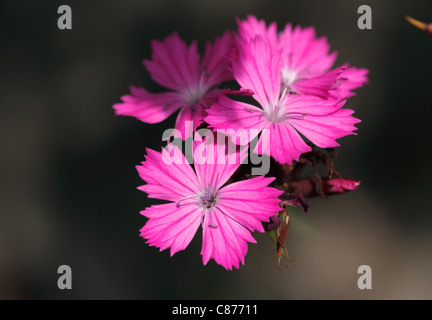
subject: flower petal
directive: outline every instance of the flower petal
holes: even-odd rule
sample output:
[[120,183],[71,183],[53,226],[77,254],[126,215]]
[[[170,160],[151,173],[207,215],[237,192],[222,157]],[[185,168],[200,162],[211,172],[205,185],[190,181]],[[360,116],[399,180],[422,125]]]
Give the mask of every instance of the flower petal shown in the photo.
[[346,70],[347,66],[343,66],[319,75],[317,75],[310,78],[300,79],[291,84],[290,87],[294,92],[301,94],[318,96],[324,98],[337,98],[339,95],[331,91],[339,86],[346,80],[340,75]]
[[[176,120],[175,127],[181,134],[182,139],[185,140],[192,137],[193,133],[199,125],[203,123],[203,119],[205,114],[205,110],[202,104],[197,104],[193,106],[186,106],[181,109],[178,115]],[[193,127],[189,127],[187,122],[193,124]]]
[[248,40],[254,39],[256,35],[259,35],[275,49],[275,50],[279,48],[276,22],[273,22],[267,27],[264,20],[258,20],[254,15],[248,15],[246,20],[237,19],[238,29],[238,33],[243,39]]
[[202,219],[202,211],[192,204],[178,207],[175,203],[170,203],[159,205],[153,205],[140,212],[149,219],[140,232],[140,236],[148,240],[147,243],[151,246],[156,246],[162,251],[170,247],[170,255],[172,256],[177,252],[186,248],[192,239],[201,223]]
[[283,49],[282,56],[281,55],[283,68],[299,72],[307,69],[311,76],[322,74],[331,68],[336,59],[337,53],[335,52],[328,54],[330,47],[325,37],[316,38],[315,30],[313,27],[303,28],[297,25],[294,29],[291,24],[287,24],[279,38],[280,45]]
[[299,117],[306,115],[325,116],[334,112],[338,110],[345,104],[345,100],[340,101],[332,99],[324,99],[319,97],[313,96],[303,95],[289,94],[282,103],[285,105],[286,117],[300,116]]
[[232,73],[230,69],[228,69],[229,63],[228,57],[233,47],[233,41],[231,33],[232,32],[226,31],[222,36],[215,39],[213,43],[207,42],[203,60],[201,64],[201,69],[205,72],[206,76],[206,86],[211,87],[221,82],[234,79]]
[[273,48],[261,36],[257,35],[256,37],[248,41],[237,36],[238,47],[237,57],[232,62],[232,68],[234,77],[240,85],[242,89],[251,89],[254,93],[253,97],[260,103],[264,110],[271,108],[276,104],[279,98],[280,92],[281,81],[280,77],[281,69],[280,51]]
[[239,268],[240,261],[244,265],[244,259],[248,249],[247,242],[257,243],[250,232],[240,224],[226,216],[226,215],[217,208],[207,212],[204,218],[203,225],[203,240],[201,253],[204,265],[212,258],[226,269],[232,270],[232,267]]
[[368,78],[367,76],[370,70],[366,69],[362,69],[354,67],[350,67],[343,71],[340,76],[346,80],[342,82],[334,89],[335,93],[332,94],[342,98],[347,98],[356,94],[351,91],[356,89],[368,83]]
[[183,198],[195,194],[199,189],[199,184],[195,173],[180,150],[175,145],[168,145],[168,150],[162,148],[162,153],[150,149],[146,149],[147,154],[141,166],[136,166],[140,177],[148,184],[138,187],[138,189],[147,193],[150,198],[154,198],[172,201],[178,201]]
[[193,153],[194,167],[202,190],[210,189],[214,192],[227,182],[227,181],[237,169],[247,156],[247,148],[243,147],[239,149],[228,140],[228,144],[225,140],[218,144],[217,137],[213,137],[213,132],[212,136],[202,141],[195,141],[193,147]]
[[255,231],[264,232],[262,222],[268,222],[270,217],[276,214],[282,209],[278,205],[280,201],[278,197],[284,192],[268,185],[276,178],[267,178],[260,176],[251,179],[234,182],[220,189],[218,193],[218,200],[217,207],[228,216],[242,225],[250,231]]
[[265,135],[262,135],[254,149],[254,153],[270,155],[277,161],[282,164],[291,164],[293,160],[298,160],[301,154],[311,151],[311,147],[307,145],[303,139],[292,126],[285,122],[275,124],[270,124],[266,129],[270,129],[270,144],[268,141],[264,141]]
[[318,116],[312,115],[307,115],[301,119],[290,119],[289,123],[313,143],[319,147],[326,148],[340,146],[335,140],[348,135],[355,134],[357,133],[352,132],[358,129],[353,125],[360,122],[360,120],[352,116],[353,110],[347,109],[341,109],[329,115]]
[[233,100],[224,95],[220,95],[217,103],[213,104],[211,108],[207,110],[207,115],[204,120],[216,131],[229,133],[231,128],[235,135],[231,135],[233,143],[239,144],[250,143],[266,125],[267,121],[263,113],[263,110],[255,106],[245,103]]
[[157,40],[152,40],[152,60],[144,60],[143,62],[150,74],[153,80],[162,86],[177,91],[182,91],[188,87],[197,87],[199,83],[201,73],[199,64],[200,60],[200,56],[198,52],[197,45],[195,41],[188,47],[184,41],[179,36],[175,31],[162,42]]
[[116,115],[131,116],[136,118],[146,123],[157,123],[162,121],[169,117],[173,113],[182,106],[181,97],[178,93],[171,92],[163,93],[151,93],[141,88],[136,88],[131,85],[131,95],[125,95],[121,98],[124,102],[113,105]]

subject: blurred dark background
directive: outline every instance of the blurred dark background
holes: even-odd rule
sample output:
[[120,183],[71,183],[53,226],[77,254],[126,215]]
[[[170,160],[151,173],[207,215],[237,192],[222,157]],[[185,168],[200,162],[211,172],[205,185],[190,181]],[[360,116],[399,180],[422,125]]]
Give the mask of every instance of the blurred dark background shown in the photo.
[[[429,197],[431,193],[431,143],[430,118],[432,114],[432,37],[408,24],[403,17],[407,14],[427,22],[432,21],[432,1],[258,1],[240,0],[138,1],[18,1],[1,1],[0,8],[0,104],[1,108],[0,125],[0,298],[13,299],[393,299],[432,299],[432,221]],[[138,212],[154,202],[136,189],[141,183],[134,166],[142,162],[145,148],[160,149],[162,131],[174,125],[175,115],[161,124],[149,125],[127,117],[115,117],[112,108],[133,84],[155,91],[160,90],[150,79],[140,61],[150,56],[150,40],[163,38],[176,29],[187,42],[197,39],[201,46],[226,30],[236,28],[235,17],[245,18],[248,13],[269,21],[276,20],[280,29],[288,22],[316,28],[318,35],[327,35],[332,50],[339,51],[337,66],[346,63],[370,69],[370,84],[357,90],[346,106],[355,110],[362,123],[358,125],[358,135],[340,139],[338,169],[344,177],[363,181],[358,191],[323,200],[313,199],[310,213],[294,215],[287,243],[291,256],[299,261],[284,272],[278,271],[273,243],[267,235],[254,233],[258,243],[250,245],[245,265],[238,270],[227,271],[212,261],[204,268],[200,257],[201,236],[199,231],[188,249],[170,258],[168,252],[147,246],[137,233],[146,220]],[[64,264],[71,266],[73,273],[73,290],[57,289],[57,268]],[[364,264],[372,266],[373,290],[357,289],[357,267]],[[357,7],[369,3],[373,14],[373,30],[359,30]],[[59,30],[57,9],[63,3],[72,7],[72,30]]]

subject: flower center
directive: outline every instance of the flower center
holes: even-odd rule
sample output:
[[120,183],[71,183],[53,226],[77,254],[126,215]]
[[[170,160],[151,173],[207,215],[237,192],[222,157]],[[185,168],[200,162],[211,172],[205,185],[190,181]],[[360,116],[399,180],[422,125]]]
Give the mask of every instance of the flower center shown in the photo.
[[183,93],[184,101],[187,105],[192,106],[192,107],[201,102],[201,100],[204,96],[208,90],[208,87],[204,84],[205,80],[204,78],[205,74],[204,72],[200,75],[200,79],[197,85],[187,87]]
[[199,103],[203,97],[206,91],[205,89],[201,87],[196,87],[198,88],[188,88],[184,93],[184,100],[187,105],[193,106]]
[[204,195],[200,197],[201,202],[200,205],[205,208],[208,209],[212,208],[216,203],[217,201],[217,193],[213,193],[208,189],[207,189]]
[[283,120],[285,112],[285,106],[280,105],[280,103],[277,104],[277,105],[272,108],[266,113],[267,119],[270,122],[274,123],[278,123],[283,122]]
[[215,192],[210,191],[210,189],[206,189],[204,193],[187,196],[177,201],[176,205],[179,207],[186,205],[196,205],[204,209],[209,209],[215,206],[218,200],[217,195],[217,191]]
[[204,193],[200,195],[196,194],[182,198],[177,203],[177,208],[186,205],[195,205],[203,209],[202,214],[202,223],[203,223],[206,215],[208,214],[209,223],[208,226],[212,228],[216,228],[218,227],[213,221],[213,213],[211,209],[216,205],[217,201],[217,192],[211,192],[208,188]]
[[279,100],[275,106],[271,106],[265,109],[264,113],[266,116],[268,121],[276,124],[286,122],[292,119],[296,119],[300,120],[304,118],[307,114],[296,112],[290,112],[287,103],[287,99],[290,93],[286,87],[281,95]]
[[269,122],[275,123],[279,123],[285,121],[284,117],[286,112],[286,108],[285,103],[289,93],[286,87],[282,92],[281,96],[276,104],[276,105],[265,108],[265,113]]

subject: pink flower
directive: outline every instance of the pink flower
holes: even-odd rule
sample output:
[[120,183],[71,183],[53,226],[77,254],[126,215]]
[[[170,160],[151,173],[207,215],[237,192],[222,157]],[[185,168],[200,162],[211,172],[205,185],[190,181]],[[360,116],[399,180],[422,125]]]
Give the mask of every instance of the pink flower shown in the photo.
[[113,106],[117,115],[133,116],[146,123],[157,123],[164,120],[177,110],[181,109],[174,127],[181,132],[184,139],[190,137],[190,132],[186,132],[185,121],[193,121],[194,129],[202,123],[206,108],[216,101],[218,94],[214,87],[221,82],[232,79],[232,74],[227,68],[228,62],[226,57],[232,46],[232,36],[227,30],[221,38],[216,38],[213,43],[207,42],[204,56],[201,60],[195,40],[189,47],[182,41],[176,32],[167,37],[163,42],[155,40],[152,41],[152,60],[143,60],[144,65],[155,82],[172,91],[161,93],[151,93],[144,89],[131,86],[131,95],[125,95],[121,98],[123,102]]
[[368,69],[359,69],[346,65],[330,70],[335,61],[337,56],[336,52],[329,53],[330,47],[325,37],[317,38],[313,27],[303,28],[299,26],[293,28],[291,24],[287,24],[281,33],[277,35],[277,28],[274,22],[267,27],[263,20],[258,20],[253,16],[248,16],[245,21],[237,20],[239,28],[238,33],[247,40],[252,39],[258,34],[262,36],[273,48],[282,50],[281,59],[281,80],[284,87],[296,93],[319,96],[325,98],[346,98],[355,94],[350,91],[357,88],[367,82]]
[[[204,265],[212,258],[219,264],[227,269],[238,268],[241,261],[244,265],[244,259],[247,252],[247,242],[257,243],[250,233],[254,231],[264,232],[262,222],[268,222],[270,217],[274,215],[280,210],[278,196],[283,192],[267,185],[275,179],[261,176],[224,185],[246,156],[245,152],[227,155],[225,146],[219,145],[206,145],[211,152],[206,156],[202,156],[197,150],[207,142],[195,145],[194,152],[194,169],[187,163],[186,159],[176,146],[169,145],[168,150],[162,149],[161,153],[148,149],[146,159],[137,169],[140,176],[147,184],[137,188],[147,193],[149,197],[170,201],[168,204],[152,205],[140,213],[150,219],[141,230],[141,236],[148,240],[149,245],[158,247],[161,251],[170,248],[171,256],[177,252],[186,248],[201,225],[203,230],[203,240],[201,253]],[[225,164],[221,164],[215,159],[224,159]],[[207,162],[213,158],[213,164]],[[215,154],[210,154],[213,149]]]
[[[309,152],[311,148],[298,133],[299,132],[317,146],[325,148],[338,146],[336,139],[352,134],[356,129],[353,125],[361,121],[351,116],[353,110],[341,108],[345,102],[329,99],[324,99],[314,96],[291,94],[285,89],[281,94],[281,51],[275,49],[259,35],[249,41],[238,38],[236,57],[232,60],[232,68],[234,77],[243,89],[249,89],[254,93],[252,97],[258,102],[261,108],[246,103],[233,100],[224,95],[220,96],[217,102],[207,111],[208,115],[204,120],[215,129],[232,129],[237,130],[242,129],[258,131],[268,129],[270,136],[270,144],[263,143],[262,135],[253,151],[270,155],[279,162],[291,164],[292,160],[297,160],[302,153]],[[254,135],[250,135],[249,140],[255,139]]]

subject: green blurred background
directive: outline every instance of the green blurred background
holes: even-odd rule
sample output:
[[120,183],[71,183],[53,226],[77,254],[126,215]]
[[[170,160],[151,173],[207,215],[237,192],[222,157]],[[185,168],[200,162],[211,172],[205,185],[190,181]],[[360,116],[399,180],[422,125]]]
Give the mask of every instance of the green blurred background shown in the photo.
[[[431,193],[431,142],[430,119],[432,115],[432,37],[408,24],[403,18],[407,14],[427,22],[432,20],[432,1],[259,1],[241,0],[137,1],[17,1],[0,3],[0,111],[0,171],[0,298],[7,299],[432,299],[432,221],[429,197]],[[201,261],[199,232],[187,249],[170,258],[168,252],[147,246],[137,233],[146,220],[138,212],[155,202],[135,188],[142,184],[134,168],[143,158],[145,147],[160,149],[162,131],[174,125],[175,115],[161,124],[149,125],[127,117],[114,117],[112,107],[132,84],[158,91],[140,62],[151,55],[150,40],[163,38],[176,29],[187,42],[197,39],[201,45],[228,29],[236,29],[235,17],[245,18],[248,13],[269,21],[276,20],[280,29],[287,22],[316,27],[318,35],[327,35],[332,50],[340,52],[336,65],[346,63],[370,69],[370,84],[360,89],[346,104],[362,120],[357,135],[340,139],[338,169],[345,177],[363,181],[358,191],[323,200],[313,199],[310,213],[294,215],[287,244],[290,255],[300,261],[284,272],[278,271],[273,243],[267,235],[254,233],[258,243],[250,245],[245,265],[238,270],[227,271],[212,261],[204,267]],[[64,264],[71,266],[73,273],[73,290],[57,289],[57,268]],[[357,289],[357,267],[364,264],[372,266],[373,290]],[[63,3],[72,7],[73,30],[59,30],[57,9]],[[373,14],[373,30],[359,30],[357,7],[370,4]]]

